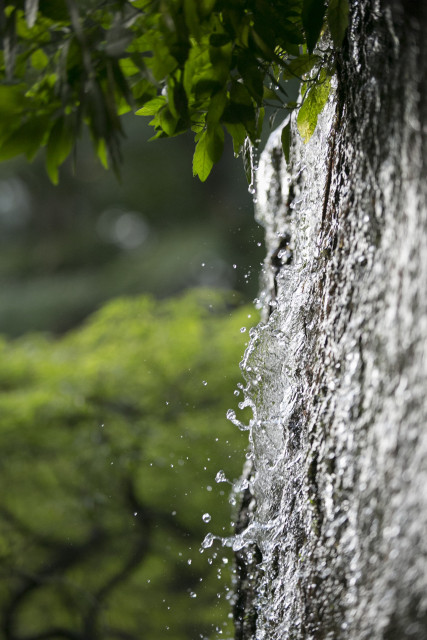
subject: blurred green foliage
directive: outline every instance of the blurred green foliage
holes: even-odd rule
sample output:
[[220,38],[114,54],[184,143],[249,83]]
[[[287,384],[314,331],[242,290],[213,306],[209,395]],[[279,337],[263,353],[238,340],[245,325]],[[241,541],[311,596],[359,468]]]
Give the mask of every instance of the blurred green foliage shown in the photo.
[[[122,298],[108,304],[82,327],[57,340],[36,333],[14,341],[2,340],[0,366],[0,481],[3,491],[0,512],[0,635],[5,640],[63,639],[82,640],[198,639],[220,632],[226,637],[229,606],[219,576],[224,572],[228,583],[231,558],[222,547],[216,560],[198,552],[203,538],[210,531],[220,535],[230,535],[229,485],[214,483],[220,468],[231,480],[240,474],[247,438],[225,419],[239,376],[238,364],[247,334],[239,329],[254,323],[253,310],[243,305],[238,295],[201,289],[160,302],[150,297]],[[209,513],[213,520],[207,525],[202,519],[203,513]]]
[[218,164],[209,181],[203,184],[193,178],[188,170],[193,150],[192,139],[185,136],[148,143],[149,128],[142,119],[123,117],[127,137],[123,144],[124,159],[120,182],[102,168],[94,157],[89,139],[79,141],[76,169],[69,160],[63,165],[61,183],[55,188],[46,176],[41,157],[30,166],[23,158],[0,164],[0,333],[16,336],[33,330],[61,333],[72,328],[109,299],[119,295],[136,295],[147,292],[161,298],[175,294],[189,287],[202,286],[228,288],[240,291],[248,301],[257,295],[259,265],[263,258],[262,232],[253,219],[251,199],[240,163],[229,154]]

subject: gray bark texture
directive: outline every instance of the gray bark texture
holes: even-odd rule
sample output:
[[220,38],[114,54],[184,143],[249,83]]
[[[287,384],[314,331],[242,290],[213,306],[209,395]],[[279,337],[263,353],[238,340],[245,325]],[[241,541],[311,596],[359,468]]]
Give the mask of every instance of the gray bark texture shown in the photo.
[[427,16],[426,1],[352,0],[348,36],[339,61],[334,91],[311,140],[305,146],[294,129],[290,163],[287,169],[280,147],[280,131],[273,133],[259,163],[257,216],[266,229],[267,252],[261,298],[265,320],[253,331],[242,366],[247,383],[245,404],[251,406],[254,416],[249,426],[252,460],[234,542],[237,557],[236,632],[237,640],[365,640],[427,640]]

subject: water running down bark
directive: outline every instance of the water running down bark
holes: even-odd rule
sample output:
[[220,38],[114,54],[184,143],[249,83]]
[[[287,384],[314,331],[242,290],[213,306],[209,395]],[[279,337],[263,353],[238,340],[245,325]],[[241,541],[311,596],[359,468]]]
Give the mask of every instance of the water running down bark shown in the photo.
[[266,229],[267,251],[261,297],[265,321],[254,330],[242,365],[247,382],[246,397],[255,414],[250,426],[252,461],[250,488],[243,499],[235,545],[237,550],[236,633],[237,640],[343,639],[424,640],[427,636],[427,204],[427,8],[425,3],[408,1],[353,0],[347,44],[340,61],[334,92],[309,143],[304,146],[294,128],[289,171],[280,148],[280,131],[273,133],[261,158],[259,170],[257,216]]

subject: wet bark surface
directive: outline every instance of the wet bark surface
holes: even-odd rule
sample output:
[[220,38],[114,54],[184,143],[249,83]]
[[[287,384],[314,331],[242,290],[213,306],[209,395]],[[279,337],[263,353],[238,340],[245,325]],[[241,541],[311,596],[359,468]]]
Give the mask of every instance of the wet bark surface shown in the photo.
[[[243,581],[237,591],[236,617],[239,640],[332,639],[426,640],[427,634],[427,100],[427,9],[424,2],[360,0],[351,2],[351,22],[346,45],[339,62],[336,86],[312,139],[304,146],[295,132],[288,170],[280,149],[280,131],[271,136],[258,170],[258,218],[266,229],[267,250],[262,295],[264,322],[253,330],[242,368],[247,381],[246,399],[255,413],[250,428],[253,469],[237,535],[238,565]],[[251,558],[245,565],[245,549]]]

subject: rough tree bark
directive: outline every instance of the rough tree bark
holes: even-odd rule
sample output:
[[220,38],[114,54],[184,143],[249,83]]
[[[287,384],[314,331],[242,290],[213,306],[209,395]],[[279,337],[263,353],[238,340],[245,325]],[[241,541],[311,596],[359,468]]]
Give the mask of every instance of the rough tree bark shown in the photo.
[[254,410],[250,433],[253,454],[249,488],[243,500],[235,543],[238,577],[235,611],[237,639],[269,640],[302,639],[397,640],[427,638],[427,70],[427,4],[420,0],[352,0],[348,38],[339,62],[335,90],[312,138],[305,146],[294,132],[289,172],[280,149],[280,131],[273,134],[262,157],[258,173],[258,217],[266,228],[267,248],[263,288],[264,322],[253,332],[243,367],[247,381],[246,400]]

